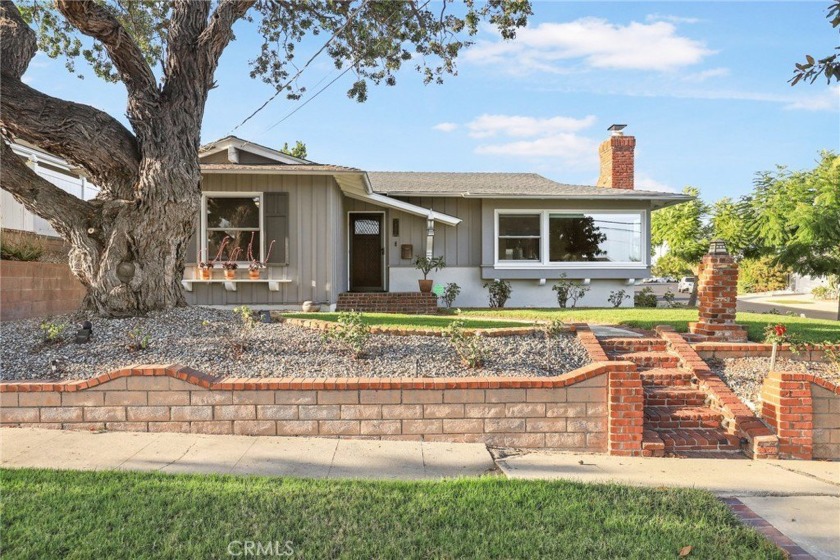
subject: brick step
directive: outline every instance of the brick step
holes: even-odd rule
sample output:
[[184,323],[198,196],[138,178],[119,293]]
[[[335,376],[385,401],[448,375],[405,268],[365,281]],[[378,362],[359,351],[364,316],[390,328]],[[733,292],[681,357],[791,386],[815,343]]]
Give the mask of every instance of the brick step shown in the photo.
[[647,457],[665,457],[665,446],[663,440],[655,430],[645,429],[643,433],[642,448],[642,456]]
[[707,428],[711,429],[720,428],[723,416],[718,412],[706,407],[645,407],[644,412],[645,427],[652,429],[686,429]]
[[736,436],[728,434],[721,429],[697,428],[693,429],[653,429],[663,442],[666,454],[689,451],[740,451],[740,439]]
[[655,386],[666,387],[685,387],[692,386],[695,376],[691,371],[679,368],[655,368],[641,371],[640,376],[645,387],[651,387]]
[[666,341],[659,338],[608,338],[600,340],[602,347],[608,352],[634,352],[665,351],[667,347]]
[[704,392],[691,387],[681,386],[671,386],[651,385],[644,387],[645,399],[645,406],[705,406],[707,397]]
[[679,366],[679,356],[666,352],[612,352],[607,355],[613,360],[630,361],[636,364],[639,370],[659,368],[675,368]]

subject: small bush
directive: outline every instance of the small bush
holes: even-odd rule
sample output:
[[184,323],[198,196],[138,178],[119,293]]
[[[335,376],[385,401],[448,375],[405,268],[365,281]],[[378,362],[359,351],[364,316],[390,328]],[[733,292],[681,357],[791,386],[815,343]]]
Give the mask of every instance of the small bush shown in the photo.
[[440,298],[445,304],[447,308],[451,308],[456,298],[460,294],[461,290],[460,286],[456,283],[446,283],[443,293]]
[[489,290],[489,304],[491,308],[503,308],[505,304],[510,297],[512,290],[510,283],[501,279],[496,279],[489,282],[484,282],[483,287]]
[[36,261],[44,254],[44,248],[42,243],[36,239],[22,235],[17,235],[4,232],[0,238],[0,259],[6,260],[23,261]]
[[142,327],[138,326],[128,332],[129,343],[127,344],[127,348],[130,352],[134,352],[147,349],[150,345],[151,339],[150,335]]
[[465,324],[463,320],[454,321],[442,331],[444,337],[447,338],[464,365],[469,368],[479,368],[484,363],[486,355],[486,350],[483,339],[477,334],[468,334],[465,330]]
[[370,338],[370,327],[362,321],[362,313],[352,312],[339,312],[336,326],[324,332],[322,339],[325,341],[335,341],[343,345],[351,351],[354,358],[359,359],[364,355],[364,350]]
[[746,258],[739,261],[738,293],[756,293],[787,289],[790,270],[782,265],[773,262],[773,257],[769,255],[754,259]]
[[608,297],[608,301],[614,308],[618,308],[622,303],[625,299],[629,299],[630,297],[626,292],[626,290],[623,289],[619,290],[610,292],[610,296]]
[[64,333],[68,327],[68,325],[64,323],[55,323],[48,321],[44,321],[40,324],[40,328],[43,334],[43,340],[47,343],[57,343],[61,341]]
[[650,287],[646,287],[634,295],[634,303],[635,307],[653,308],[657,307],[657,298]]
[[812,294],[815,299],[822,300],[831,300],[837,298],[837,292],[829,287],[827,286],[819,286],[812,289]]
[[546,339],[552,339],[557,337],[566,332],[567,332],[568,328],[562,320],[558,319],[553,319],[544,325],[542,329],[544,335]]
[[257,322],[254,312],[248,305],[244,305],[233,308],[233,312],[239,316],[242,322],[243,327],[247,330],[250,330],[254,328]]
[[682,307],[681,303],[676,302],[676,295],[668,288],[663,296],[663,300],[664,300],[668,308],[673,308]]
[[571,301],[573,309],[576,305],[577,301],[581,298],[588,292],[590,288],[566,279],[566,275],[562,273],[561,277],[552,288],[557,294],[558,305],[562,308],[566,308],[569,300]]

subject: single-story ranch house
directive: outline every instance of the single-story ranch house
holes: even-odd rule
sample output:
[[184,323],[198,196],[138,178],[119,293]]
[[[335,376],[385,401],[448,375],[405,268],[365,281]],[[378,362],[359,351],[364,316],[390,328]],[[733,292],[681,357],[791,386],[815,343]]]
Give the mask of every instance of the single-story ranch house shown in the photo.
[[[578,306],[606,306],[610,291],[623,289],[632,295],[634,280],[650,276],[650,211],[689,200],[686,195],[634,190],[634,137],[621,134],[622,125],[613,125],[611,137],[600,145],[601,172],[597,186],[565,185],[531,173],[373,172],[334,165],[318,164],[231,136],[203,146],[200,153],[203,177],[201,215],[190,251],[184,283],[191,304],[255,304],[296,305],[306,301],[335,304],[344,292],[417,292],[421,274],[413,265],[415,255],[443,256],[447,268],[431,274],[436,286],[455,281],[462,289],[454,305],[465,308],[489,305],[485,281],[504,278],[513,285],[509,306],[557,306],[552,284],[563,275],[585,283],[591,288]],[[247,267],[240,267],[237,281],[225,282],[218,268],[212,280],[201,280],[197,262],[214,257],[226,235],[244,252],[253,236],[254,258],[263,261],[270,250],[267,267],[260,280],[248,280]]]

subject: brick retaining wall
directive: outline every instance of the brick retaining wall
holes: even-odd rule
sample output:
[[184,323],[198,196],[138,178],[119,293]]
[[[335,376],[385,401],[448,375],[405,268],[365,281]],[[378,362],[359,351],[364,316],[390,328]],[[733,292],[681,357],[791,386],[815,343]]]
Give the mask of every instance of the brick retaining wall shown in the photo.
[[39,262],[27,262],[0,260],[0,321],[48,316],[76,311],[80,306],[86,292],[85,288],[71,272],[67,264]]
[[437,295],[430,293],[411,292],[403,293],[398,292],[386,293],[373,293],[348,292],[339,294],[336,310],[341,311],[373,312],[419,314],[437,314]]
[[0,421],[3,425],[48,428],[258,435],[317,436],[483,443],[497,447],[554,448],[571,451],[610,452],[623,455],[640,454],[641,432],[633,418],[641,413],[641,385],[634,365],[626,362],[589,365],[564,375],[546,378],[472,378],[444,379],[394,378],[318,379],[218,379],[181,366],[141,366],[115,371],[86,381],[46,382],[0,382]]
[[[693,348],[704,360],[714,358],[720,359],[729,358],[756,357],[770,357],[772,353],[772,344],[757,343],[700,342],[693,344]],[[825,361],[826,357],[821,345],[808,344],[807,347],[796,352],[792,351],[789,344],[781,344],[778,349],[777,357],[786,359],[808,361]],[[835,350],[840,352],[840,344],[832,346]]]
[[762,404],[761,412],[766,422],[775,428],[779,439],[779,453],[781,458],[840,460],[840,386],[810,374],[782,372],[772,372],[765,380],[761,390]]

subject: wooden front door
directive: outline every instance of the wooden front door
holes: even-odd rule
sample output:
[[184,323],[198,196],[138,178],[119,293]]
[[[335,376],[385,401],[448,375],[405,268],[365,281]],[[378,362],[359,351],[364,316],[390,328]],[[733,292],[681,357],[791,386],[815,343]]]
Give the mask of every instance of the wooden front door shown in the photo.
[[350,213],[349,218],[349,253],[350,291],[384,291],[384,246],[383,213]]

